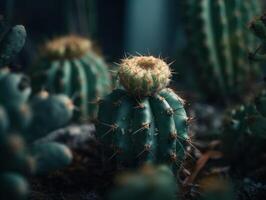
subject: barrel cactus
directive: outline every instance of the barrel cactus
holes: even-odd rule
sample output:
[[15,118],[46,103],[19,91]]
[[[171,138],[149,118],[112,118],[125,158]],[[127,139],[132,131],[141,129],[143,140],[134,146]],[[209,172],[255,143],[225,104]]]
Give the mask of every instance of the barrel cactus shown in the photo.
[[97,109],[97,100],[109,92],[111,84],[107,66],[101,58],[92,51],[92,46],[90,41],[84,38],[76,36],[68,36],[64,37],[58,38],[46,43],[42,49],[42,54],[40,60],[37,65],[33,68],[31,73],[34,85],[34,91],[45,89],[51,93],[62,93],[67,95],[73,99],[76,107],[75,118],[78,119],[93,119],[96,117]]
[[177,200],[177,185],[174,177],[171,171],[165,166],[154,167],[152,166],[145,166],[136,172],[132,173],[127,173],[119,176],[115,179],[116,187],[110,192],[108,200],[122,200],[126,199],[131,200],[159,200],[163,199],[168,200]]
[[261,40],[261,45],[253,52],[249,54],[250,59],[254,61],[265,61],[266,59],[265,47],[266,41],[266,13],[258,17],[256,17],[250,22],[249,27],[249,28],[254,35]]
[[213,100],[222,100],[220,99],[231,100],[239,98],[239,95],[248,88],[248,81],[256,76],[258,72],[258,67],[250,65],[248,61],[248,50],[256,48],[257,43],[255,37],[248,32],[247,25],[250,19],[260,13],[260,0],[232,0],[228,1],[224,0],[215,1],[211,0],[187,0],[182,2],[183,19],[188,42],[187,46],[187,54],[189,62],[188,65],[197,66],[199,77],[199,86],[205,94],[206,97]]
[[97,137],[104,145],[108,149],[107,154],[118,162],[132,167],[137,166],[141,163],[146,162],[165,163],[174,169],[180,165],[186,154],[186,145],[189,140],[188,131],[188,118],[184,106],[184,101],[171,89],[167,87],[170,81],[171,73],[169,66],[163,60],[149,56],[141,56],[124,59],[122,62],[118,71],[119,80],[121,84],[121,89],[116,89],[110,94],[100,101],[97,127]]

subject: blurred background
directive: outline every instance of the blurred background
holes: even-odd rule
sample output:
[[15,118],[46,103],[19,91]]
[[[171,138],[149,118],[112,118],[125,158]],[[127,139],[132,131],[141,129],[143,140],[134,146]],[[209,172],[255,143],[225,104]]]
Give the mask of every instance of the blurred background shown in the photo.
[[14,0],[0,0],[0,12],[7,20],[13,24],[24,24],[28,33],[27,43],[22,56],[24,65],[28,65],[35,58],[38,45],[43,42],[54,37],[72,33],[90,37],[101,50],[108,61],[115,61],[124,57],[125,54],[134,54],[137,52],[141,54],[149,54],[166,57],[173,62],[177,49],[177,44],[180,36],[178,28],[179,20],[177,9],[178,9],[178,1],[174,0],[118,0],[114,1],[96,0],[50,0],[42,1],[26,0],[22,1]]

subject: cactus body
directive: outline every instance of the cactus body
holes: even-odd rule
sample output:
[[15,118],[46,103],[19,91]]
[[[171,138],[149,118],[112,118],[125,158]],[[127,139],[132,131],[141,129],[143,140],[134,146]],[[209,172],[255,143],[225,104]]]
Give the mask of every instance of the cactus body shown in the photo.
[[101,58],[92,52],[90,41],[74,36],[68,36],[51,41],[45,45],[43,54],[38,65],[34,68],[32,73],[33,81],[36,86],[35,90],[45,89],[52,93],[63,93],[74,99],[74,104],[80,110],[75,113],[75,118],[88,119],[86,118],[93,119],[96,117],[97,109],[97,103],[98,98],[102,97],[109,92],[111,83],[107,67]]
[[10,64],[11,60],[20,52],[24,45],[26,38],[26,31],[23,25],[17,25],[13,27],[5,33],[2,39],[1,41],[0,39],[0,68],[5,67],[6,67],[6,65]]
[[46,92],[41,92],[33,98],[30,103],[31,107],[33,111],[33,116],[32,121],[27,131],[29,134],[27,135],[29,140],[35,140],[33,139],[44,137],[48,133],[67,124],[73,116],[73,111],[74,107],[71,100],[67,96],[63,95],[50,95]]
[[[225,129],[223,135],[223,151],[226,159],[231,161],[232,166],[238,170],[246,170],[252,166],[256,159],[259,159],[259,155],[263,152],[265,152],[266,136],[265,127],[266,121],[266,109],[265,111],[266,103],[266,91],[263,91],[255,100],[255,101],[247,105],[243,105],[233,110],[225,121]],[[241,159],[241,164],[239,163],[239,159]]]
[[157,167],[145,166],[139,171],[134,173],[121,175],[117,177],[116,182],[116,186],[111,192],[109,196],[109,200],[122,200],[126,199],[131,200],[159,200],[163,199],[168,200],[175,200],[177,195],[177,187],[174,176],[168,168],[164,166]]
[[[166,163],[173,167],[179,166],[185,155],[185,145],[188,139],[188,118],[184,109],[184,101],[170,89],[164,87],[169,83],[170,71],[168,66],[160,60],[152,57],[136,57],[129,60],[125,60],[121,65],[119,72],[120,81],[126,90],[121,89],[117,89],[101,101],[98,115],[97,136],[103,143],[111,149],[109,156],[117,160],[130,166],[136,166],[144,162]],[[131,67],[124,69],[124,62],[130,63]],[[125,72],[127,76],[123,77]],[[148,63],[150,66],[146,68]],[[158,70],[164,68],[162,71]]]
[[29,186],[25,178],[18,174],[14,173],[2,173],[4,174],[0,174],[0,199],[5,200],[25,200],[28,198],[29,192]]
[[35,174],[43,174],[48,172],[51,171],[59,169],[70,164],[72,160],[72,155],[69,149],[64,145],[58,143],[52,142],[48,143],[38,144],[33,145],[30,149],[33,158],[36,158],[36,164],[37,162]]
[[29,79],[25,76],[26,75],[7,72],[6,70],[1,70],[0,73],[0,91],[5,91],[4,95],[0,95],[0,104],[4,104],[6,107],[11,108],[15,106],[20,105],[26,102],[28,99],[31,93],[31,89]]
[[189,0],[187,1],[183,1],[184,21],[188,37],[188,42],[189,60],[192,60],[191,65],[197,65],[201,77],[200,86],[207,93],[208,97],[216,99],[223,98],[228,99],[239,95],[247,87],[248,80],[257,73],[257,67],[248,65],[248,49],[253,49],[257,46],[255,39],[247,30],[246,25],[252,17],[260,13],[259,9],[260,9],[259,1],[253,0],[234,0],[230,1],[222,0],[217,1],[209,0]]

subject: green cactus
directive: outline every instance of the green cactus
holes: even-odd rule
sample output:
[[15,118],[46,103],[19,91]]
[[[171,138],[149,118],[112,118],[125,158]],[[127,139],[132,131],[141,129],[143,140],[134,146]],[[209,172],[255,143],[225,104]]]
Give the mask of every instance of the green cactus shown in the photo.
[[73,115],[74,106],[71,100],[67,96],[63,95],[49,95],[49,93],[42,91],[32,98],[30,102],[31,109],[33,110],[33,114],[32,121],[27,130],[28,133],[33,133],[27,135],[29,140],[33,140],[37,138],[40,138],[44,136],[48,133],[65,125],[70,121]]
[[32,142],[51,131],[62,126],[71,119],[73,111],[72,101],[67,97],[63,95],[53,95],[49,96],[48,93],[43,92],[39,95],[35,97],[30,102],[29,98],[31,91],[30,81],[25,75],[16,73],[11,73],[8,68],[4,67],[23,46],[26,34],[24,29],[20,26],[16,26],[8,32],[0,42],[0,68],[0,89],[1,93],[0,98],[0,178],[0,200],[26,200],[29,193],[29,189],[28,184],[25,178],[29,175],[34,174],[42,174],[66,166],[71,162],[72,158],[71,152],[66,146],[56,143],[46,143],[36,144]]
[[249,56],[252,61],[265,61],[266,59],[265,44],[266,46],[266,13],[261,16],[257,17],[256,17],[250,22],[249,27],[249,28],[254,35],[261,40],[261,45],[255,50],[256,51],[252,53],[251,52]]
[[248,32],[246,25],[252,17],[260,13],[260,5],[258,0],[232,0],[228,1],[224,0],[215,1],[211,0],[187,0],[182,2],[183,8],[184,25],[186,30],[188,42],[188,53],[190,65],[196,65],[200,75],[200,86],[203,90],[208,98],[221,100],[221,98],[228,100],[237,97],[248,87],[249,80],[255,77],[258,72],[258,67],[248,65],[248,50],[256,48],[256,39]]
[[5,173],[1,174],[0,175],[0,199],[5,200],[27,200],[27,198],[29,194],[29,187],[28,183],[24,177],[19,174],[10,172]]
[[92,51],[91,43],[89,40],[75,36],[68,36],[49,41],[43,48],[43,52],[39,63],[33,68],[31,72],[35,88],[33,90],[38,91],[41,89],[45,89],[52,93],[63,93],[74,99],[74,103],[78,110],[75,113],[75,118],[83,119],[94,119],[97,114],[97,100],[109,92],[111,83],[107,67],[101,58]]
[[[17,25],[11,28],[6,32],[3,34],[5,35],[0,38],[0,68],[5,67],[9,64],[10,64],[11,60],[20,52],[24,45],[26,38],[26,31],[23,25]],[[0,29],[3,31],[4,28]]]
[[108,200],[137,200],[135,199],[142,200],[177,200],[177,185],[174,176],[171,172],[168,167],[164,166],[154,167],[150,166],[146,166],[134,173],[130,173],[118,176],[115,182],[117,186],[110,192]]
[[[233,168],[240,171],[241,169],[245,170],[251,167],[255,162],[251,160],[258,159],[260,154],[265,151],[266,137],[266,108],[265,110],[266,102],[266,91],[262,91],[260,95],[256,98],[254,102],[244,105],[240,106],[232,111],[225,119],[225,126],[222,137],[223,145],[223,150],[225,158],[231,162]],[[239,163],[239,159],[241,159],[241,163]]]
[[172,90],[166,87],[170,81],[171,73],[168,65],[163,61],[152,56],[148,57],[141,56],[123,60],[118,71],[119,80],[124,89],[116,89],[100,102],[99,108],[97,130],[97,138],[107,147],[112,149],[107,151],[109,156],[120,162],[130,166],[136,166],[144,162],[166,163],[175,168],[181,165],[186,153],[185,147],[189,139],[188,134],[188,118],[184,109],[184,101]]

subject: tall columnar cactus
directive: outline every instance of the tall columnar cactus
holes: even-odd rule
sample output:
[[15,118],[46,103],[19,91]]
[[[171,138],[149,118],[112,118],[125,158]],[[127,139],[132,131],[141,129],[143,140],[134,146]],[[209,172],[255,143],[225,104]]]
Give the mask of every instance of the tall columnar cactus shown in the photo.
[[172,89],[166,88],[170,81],[171,73],[168,65],[162,60],[152,57],[139,56],[123,60],[118,71],[119,80],[124,89],[116,89],[104,99],[100,101],[100,106],[98,115],[97,138],[107,147],[111,149],[108,152],[110,157],[120,162],[130,166],[136,166],[143,162],[147,162],[166,163],[173,167],[180,165],[186,154],[186,145],[189,139],[188,134],[188,119],[184,107],[184,102]]
[[163,166],[155,167],[150,166],[146,166],[142,168],[137,172],[133,173],[128,173],[117,177],[115,182],[117,186],[110,192],[108,200],[126,200],[124,199],[133,200],[159,200],[163,199],[168,200],[177,200],[177,185],[174,177],[167,167]]
[[254,77],[258,70],[256,66],[251,66],[247,60],[248,56],[248,50],[256,48],[256,39],[249,32],[247,28],[247,24],[252,17],[259,14],[261,7],[258,0],[185,0],[187,1],[182,1],[184,14],[184,19],[183,19],[187,34],[188,44],[188,52],[191,63],[189,64],[192,66],[197,65],[200,75],[200,86],[209,98],[218,99],[224,98],[226,99],[234,97],[240,94],[246,87],[250,78]]
[[255,36],[261,40],[261,44],[254,52],[250,53],[250,59],[254,61],[265,61],[266,59],[266,54],[265,50],[266,42],[266,13],[258,17],[256,17],[251,21],[249,25],[249,29],[252,31]]
[[[225,119],[225,129],[223,135],[223,149],[225,158],[232,162],[232,166],[238,170],[242,169],[246,170],[246,169],[251,167],[255,163],[254,160],[258,159],[260,154],[266,151],[265,145],[266,143],[266,91],[263,91],[255,100],[255,101],[247,105],[239,107],[231,111],[230,115]],[[239,163],[239,159],[241,159],[241,164]],[[242,167],[236,167],[240,165]]]
[[75,114],[76,118],[85,119],[93,119],[96,117],[97,109],[97,100],[109,92],[111,85],[111,83],[107,67],[101,58],[92,51],[91,43],[89,40],[75,36],[68,36],[56,39],[49,42],[44,45],[42,55],[40,61],[32,70],[32,75],[34,86],[34,91],[38,90],[45,89],[52,93],[63,93],[74,99],[74,103],[77,108],[77,112]]

